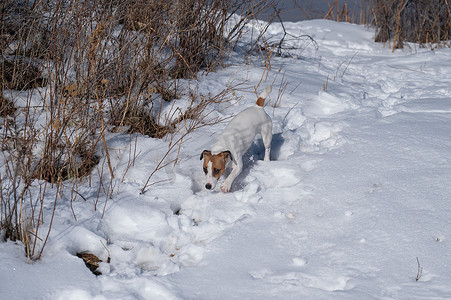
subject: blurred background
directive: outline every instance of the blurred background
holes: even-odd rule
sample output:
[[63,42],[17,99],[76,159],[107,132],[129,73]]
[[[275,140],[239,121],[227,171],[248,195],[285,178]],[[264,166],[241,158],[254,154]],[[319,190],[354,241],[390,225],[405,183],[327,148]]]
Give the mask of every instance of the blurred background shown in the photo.
[[[331,8],[333,7],[334,15],[336,15],[337,8],[341,12],[346,5],[347,11],[351,14],[356,14],[361,12],[363,7],[367,1],[363,0],[342,0],[338,1],[334,0],[282,0],[280,1],[274,1],[275,8],[280,11],[279,15],[283,22],[293,22],[312,19],[324,18]],[[267,20],[271,17],[271,13],[267,11],[261,14],[261,19]],[[279,21],[276,17],[275,22]]]

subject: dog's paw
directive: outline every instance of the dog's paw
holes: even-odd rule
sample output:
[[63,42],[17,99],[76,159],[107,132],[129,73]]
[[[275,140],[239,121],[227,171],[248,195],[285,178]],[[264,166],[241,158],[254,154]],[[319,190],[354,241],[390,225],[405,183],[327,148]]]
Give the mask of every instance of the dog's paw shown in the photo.
[[220,187],[221,191],[224,193],[226,193],[230,191],[230,185],[229,185],[224,182]]

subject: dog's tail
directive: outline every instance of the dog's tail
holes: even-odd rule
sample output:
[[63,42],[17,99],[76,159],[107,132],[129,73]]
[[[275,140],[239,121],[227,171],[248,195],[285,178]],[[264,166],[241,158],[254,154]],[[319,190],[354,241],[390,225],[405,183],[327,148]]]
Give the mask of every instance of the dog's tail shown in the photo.
[[265,99],[270,93],[272,89],[271,86],[267,86],[264,90],[260,95],[257,100],[256,104],[261,107],[265,106],[264,105]]

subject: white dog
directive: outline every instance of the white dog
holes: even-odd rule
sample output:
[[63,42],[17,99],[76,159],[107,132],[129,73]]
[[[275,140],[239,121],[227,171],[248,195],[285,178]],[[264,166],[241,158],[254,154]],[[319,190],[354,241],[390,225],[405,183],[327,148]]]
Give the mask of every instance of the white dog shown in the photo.
[[226,168],[227,159],[230,158],[233,163],[233,167],[231,173],[225,180],[220,187],[222,192],[226,192],[230,191],[231,186],[236,177],[241,173],[243,165],[242,157],[252,144],[256,135],[261,134],[265,150],[265,154],[264,161],[270,161],[270,151],[272,136],[272,121],[263,109],[264,101],[271,91],[271,87],[267,86],[258,98],[255,106],[247,108],[234,117],[219,137],[211,150],[204,150],[199,159],[204,159],[203,166],[204,173],[206,174],[206,180],[205,189],[214,189],[218,180],[224,172]]

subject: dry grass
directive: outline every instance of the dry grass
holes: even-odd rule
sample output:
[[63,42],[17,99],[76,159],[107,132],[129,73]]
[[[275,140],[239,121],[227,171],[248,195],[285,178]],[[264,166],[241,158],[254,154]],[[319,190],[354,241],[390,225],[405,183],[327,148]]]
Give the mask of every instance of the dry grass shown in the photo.
[[171,126],[165,126],[159,125],[150,112],[148,108],[141,106],[127,105],[127,103],[120,107],[118,112],[119,114],[118,116],[114,116],[112,125],[117,126],[124,126],[128,127],[128,133],[140,133],[148,136],[154,138],[162,138],[167,134],[173,132]]
[[6,120],[8,119],[6,117],[14,114],[15,110],[16,110],[13,104],[10,100],[4,98],[1,92],[0,95],[0,117],[3,117],[5,121]]
[[0,84],[3,90],[7,89],[22,90],[45,86],[47,84],[47,80],[41,76],[41,72],[37,66],[33,65],[29,60],[28,62],[24,59],[18,59],[20,58],[9,61],[3,58],[0,62]]
[[103,261],[93,254],[86,252],[80,252],[75,255],[80,258],[84,261],[84,262],[86,266],[94,275],[99,276],[97,275],[102,275],[102,273],[96,269],[99,267],[99,263]]

